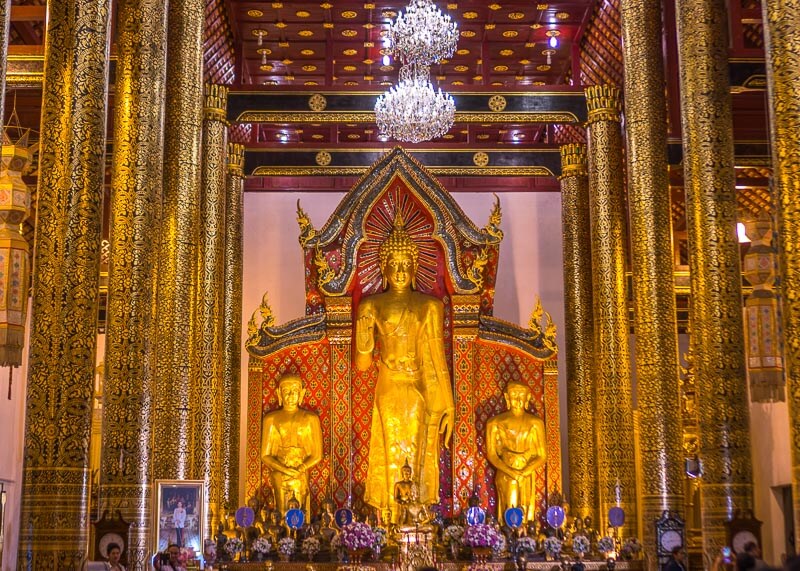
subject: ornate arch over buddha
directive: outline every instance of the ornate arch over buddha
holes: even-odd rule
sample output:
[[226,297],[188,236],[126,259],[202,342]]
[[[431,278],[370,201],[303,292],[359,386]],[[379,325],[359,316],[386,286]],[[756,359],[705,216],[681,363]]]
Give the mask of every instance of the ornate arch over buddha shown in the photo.
[[[338,505],[392,507],[393,485],[402,478],[401,468],[408,458],[425,504],[439,503],[445,515],[457,513],[476,492],[490,509],[496,506],[494,470],[486,458],[485,432],[487,420],[504,410],[503,392],[509,381],[523,382],[531,389],[531,409],[547,423],[547,461],[534,475],[536,499],[561,486],[554,329],[539,310],[528,329],[492,317],[499,248],[503,236],[499,201],[495,202],[486,225],[481,228],[468,219],[449,192],[405,151],[398,147],[385,155],[346,195],[324,225],[317,230],[298,204],[298,218],[305,270],[306,316],[283,325],[276,325],[266,302],[253,314],[248,345],[250,364],[248,423],[258,426],[263,415],[277,407],[276,380],[287,371],[302,375],[307,387],[306,406],[321,416],[324,460],[310,471],[309,486],[313,505],[330,495]],[[358,355],[358,323],[391,288],[387,250],[417,251],[409,258],[398,256],[413,276],[413,286],[406,289],[420,300],[413,304],[415,319],[401,308],[364,327],[373,344]],[[390,403],[404,374],[420,396],[419,411],[405,419],[425,418],[411,447],[402,439],[403,452],[386,454],[392,443],[382,401]],[[248,453],[247,494],[267,494],[268,478],[262,465]],[[386,335],[395,327],[414,331],[414,349],[406,348],[398,336]],[[259,446],[257,429],[248,427],[248,446]],[[415,400],[409,397],[394,419],[402,418]],[[404,360],[404,367],[383,367],[396,358]],[[443,444],[452,429],[449,450]],[[441,347],[430,352],[431,341]],[[370,464],[373,455],[384,460]],[[421,338],[426,350],[416,348]]]

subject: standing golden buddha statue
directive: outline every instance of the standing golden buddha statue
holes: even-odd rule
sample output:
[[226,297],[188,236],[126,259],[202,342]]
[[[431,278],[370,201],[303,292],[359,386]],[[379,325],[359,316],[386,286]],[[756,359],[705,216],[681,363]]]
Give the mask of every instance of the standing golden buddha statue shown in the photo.
[[441,434],[448,445],[453,426],[454,406],[450,377],[444,347],[444,307],[441,300],[414,290],[418,259],[418,247],[406,231],[401,217],[397,213],[392,231],[379,248],[380,268],[386,291],[364,298],[359,305],[355,328],[354,353],[355,367],[364,372],[373,365],[373,351],[377,348],[379,359],[372,423],[365,501],[385,514],[388,509],[397,516],[399,510],[394,497],[394,484],[402,479],[402,470],[407,458],[414,474],[418,474],[419,504],[430,505],[439,502],[439,443]]
[[523,510],[524,518],[529,521],[535,518],[536,505],[535,482],[535,470],[546,461],[546,443],[544,422],[538,417],[525,410],[531,399],[531,391],[529,386],[513,381],[508,383],[504,393],[507,406],[509,410],[491,418],[487,423],[486,434],[487,459],[497,470],[495,478],[498,500],[498,519],[502,519],[506,510],[511,507],[518,507]]

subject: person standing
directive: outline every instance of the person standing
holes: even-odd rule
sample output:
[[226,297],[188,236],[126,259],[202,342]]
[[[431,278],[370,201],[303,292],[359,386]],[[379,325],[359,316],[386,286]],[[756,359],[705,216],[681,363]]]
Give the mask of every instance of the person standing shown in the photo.
[[187,514],[182,501],[178,501],[176,507],[173,512],[173,522],[176,532],[176,543],[178,547],[184,547],[184,531]]
[[671,557],[664,567],[664,571],[687,571],[684,559],[685,554],[683,546],[675,546],[671,552]]

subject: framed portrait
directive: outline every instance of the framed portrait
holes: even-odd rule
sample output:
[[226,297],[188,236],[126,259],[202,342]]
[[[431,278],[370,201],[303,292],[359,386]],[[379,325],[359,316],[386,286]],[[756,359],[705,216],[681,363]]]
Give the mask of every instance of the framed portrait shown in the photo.
[[155,542],[154,551],[160,552],[165,550],[174,543],[180,547],[193,549],[196,554],[202,554],[204,531],[205,513],[204,480],[156,480],[155,487],[153,516],[154,520],[153,526]]

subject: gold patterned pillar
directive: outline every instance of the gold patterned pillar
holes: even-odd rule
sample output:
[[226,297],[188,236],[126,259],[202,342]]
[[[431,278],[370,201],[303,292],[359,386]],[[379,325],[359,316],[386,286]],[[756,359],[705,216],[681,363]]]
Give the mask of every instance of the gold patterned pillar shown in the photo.
[[129,569],[142,570],[150,550],[151,504],[153,449],[161,445],[161,440],[152,437],[155,354],[155,296],[158,255],[159,218],[162,195],[164,90],[165,86],[165,36],[166,16],[162,0],[127,0],[119,3],[117,18],[117,57],[110,220],[110,248],[105,370],[103,441],[100,498],[101,509],[120,510],[122,517],[132,523],[128,553]]
[[770,104],[771,145],[773,160],[774,185],[777,197],[777,227],[779,238],[778,252],[783,296],[782,303],[784,338],[788,341],[785,346],[787,394],[791,431],[792,479],[796,545],[800,538],[800,341],[800,277],[800,253],[797,246],[800,242],[800,142],[796,139],[800,123],[800,100],[796,88],[800,73],[796,64],[800,55],[798,36],[800,32],[800,0],[764,0],[762,4],[767,60],[768,88]]
[[225,215],[224,309],[223,346],[223,401],[221,473],[220,477],[221,493],[220,501],[222,509],[232,509],[239,506],[239,462],[241,365],[242,343],[241,337],[243,258],[243,202],[244,180],[244,146],[231,142],[228,146]]
[[209,534],[220,519],[220,497],[221,489],[220,474],[223,427],[222,419],[223,413],[223,375],[224,293],[225,231],[227,122],[225,118],[227,102],[227,88],[219,85],[207,85],[205,91],[204,115],[200,239],[197,355],[200,366],[193,396],[195,423],[194,447],[196,478],[205,480],[207,486]]
[[163,195],[160,258],[158,278],[157,339],[158,343],[154,419],[154,436],[159,445],[154,448],[153,478],[158,479],[188,478],[192,474],[191,405],[190,385],[197,368],[194,347],[196,323],[197,277],[196,268],[199,234],[203,89],[203,53],[204,5],[201,0],[174,0],[169,2],[168,21],[164,148]]
[[667,165],[667,133],[665,84],[662,50],[661,3],[636,0],[622,0],[621,8],[625,73],[625,120],[627,143],[628,198],[634,305],[635,353],[639,426],[641,512],[643,546],[651,561],[656,562],[655,523],[666,509],[678,514],[683,514],[683,465],[676,312],[674,290],[670,195]]
[[[0,69],[7,70],[7,51],[9,40],[11,12],[11,0],[0,0]],[[0,127],[2,126],[5,117],[4,112],[5,78],[5,72],[0,75]]]
[[570,503],[573,514],[579,517],[591,516],[594,523],[599,522],[596,512],[598,506],[595,428],[595,388],[593,366],[594,355],[589,190],[585,145],[569,144],[561,147],[562,174],[560,178],[564,265],[565,329],[567,378]]
[[625,526],[620,532],[623,538],[635,533],[637,518],[634,443],[628,318],[625,282],[625,217],[622,144],[620,120],[620,89],[614,86],[603,85],[586,87],[588,114],[587,128],[590,210],[596,397],[596,416],[599,516],[598,526],[602,528],[611,507],[620,506],[625,512]]
[[728,70],[727,13],[725,0],[680,0],[677,4],[684,168],[691,288],[691,339],[698,398],[699,457],[702,465],[701,500],[703,543],[706,558],[710,565],[726,541],[724,523],[738,510],[752,509],[752,477],[742,315],[740,255],[736,229],[736,206],[732,117]]
[[109,2],[105,0],[50,0],[45,46],[45,76],[43,90],[35,265],[27,392],[27,409],[19,561],[32,570],[77,569],[88,548],[89,451],[96,344],[106,125],[109,23]]

